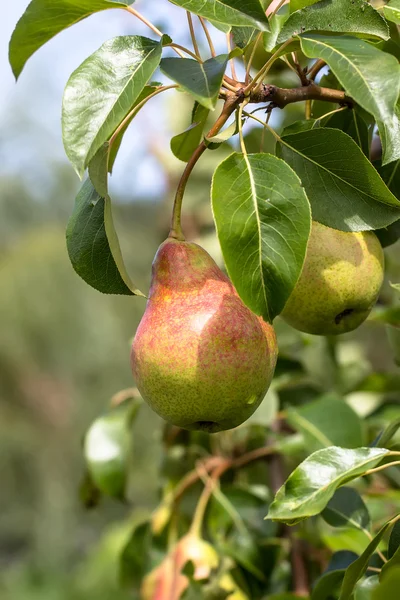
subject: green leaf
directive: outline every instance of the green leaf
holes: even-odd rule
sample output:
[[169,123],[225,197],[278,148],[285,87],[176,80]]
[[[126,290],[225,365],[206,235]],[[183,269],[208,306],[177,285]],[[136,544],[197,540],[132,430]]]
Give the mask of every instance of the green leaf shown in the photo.
[[311,600],[330,600],[333,594],[339,591],[346,569],[358,556],[353,552],[343,550],[335,553],[332,557],[327,569],[317,580],[314,585],[311,596]]
[[196,60],[183,58],[166,58],[161,60],[160,68],[163,73],[176,82],[202,105],[208,109],[213,110],[217,104],[220,89],[228,60],[228,55],[220,55],[201,63],[197,62]]
[[375,229],[386,226],[398,219],[400,215],[400,203],[388,189],[360,148],[349,136],[337,129],[319,128],[283,137],[278,147],[282,157],[296,172],[302,181],[312,207],[313,219],[333,228],[345,231],[359,231]]
[[239,48],[244,50],[254,39],[256,34],[256,29],[252,27],[232,27],[232,35],[235,46],[239,47]]
[[160,61],[162,47],[161,43],[139,36],[121,36],[106,42],[79,67],[71,76],[66,87],[63,100],[62,123],[64,144],[67,155],[80,176],[97,151],[110,137],[132,108]]
[[317,3],[320,0],[290,0],[290,12],[292,13],[299,10]]
[[381,448],[371,448],[345,449],[337,447],[329,447],[317,451],[304,460],[292,473],[286,482],[277,493],[273,502],[270,506],[267,518],[292,524],[319,513],[324,509],[338,488],[342,485],[362,475],[368,470],[378,465],[389,450]]
[[367,158],[369,158],[370,152],[370,140],[373,128],[368,125],[361,113],[361,109],[358,107],[354,107],[353,109],[345,110],[332,115],[325,120],[324,121],[324,127],[339,129],[351,137],[361,149]]
[[292,407],[288,410],[288,421],[291,426],[302,433],[304,437],[306,448],[312,451],[322,448],[336,445],[349,448],[356,448],[363,445],[363,435],[362,422],[352,408],[340,398],[332,394],[323,397],[298,408]]
[[378,164],[374,164],[380,175],[387,186],[400,201],[400,159],[384,166],[382,166],[379,161]]
[[146,520],[135,525],[133,529],[129,540],[120,556],[119,563],[119,578],[122,585],[131,588],[135,590],[139,590],[143,579],[149,569],[151,541],[152,538],[151,525],[150,521]]
[[90,285],[99,291],[106,293],[130,295],[134,294],[143,296],[142,292],[134,287],[123,266],[117,236],[113,225],[110,199],[101,197],[97,192],[88,178],[82,186],[76,198],[74,210],[67,227],[67,246],[70,259],[75,271]]
[[395,57],[380,50],[365,41],[347,36],[325,36],[317,34],[301,34],[300,39],[302,50],[308,58],[320,58],[325,60],[348,94],[363,108],[375,117],[382,139],[384,150],[384,164],[400,158],[400,142],[397,137],[400,131],[400,123],[394,112],[400,89],[400,65]]
[[209,112],[209,110],[199,104],[195,108],[191,125],[183,132],[175,136],[171,139],[170,146],[173,153],[178,159],[187,162],[190,158],[196,148],[200,143],[202,138],[204,126]]
[[17,79],[29,58],[42,46],[57,34],[68,27],[97,12],[114,8],[125,8],[128,3],[123,1],[119,2],[115,0],[32,0],[23,15],[18,22],[10,40],[9,51],[9,60],[14,74]]
[[264,32],[263,37],[263,43],[264,49],[268,52],[273,52],[273,51],[277,45],[278,36],[279,36],[282,29],[289,16],[288,12],[282,13],[280,12],[273,15],[270,19],[270,32]]
[[259,0],[247,0],[245,3],[240,0],[171,0],[172,3],[182,7],[188,11],[206,18],[212,21],[220,22],[224,24],[244,27],[249,26],[265,31],[269,31],[268,21],[263,8]]
[[131,456],[131,427],[139,406],[139,401],[134,399],[128,399],[96,420],[87,431],[84,442],[84,455],[89,475],[99,490],[104,494],[124,500]]
[[[233,136],[238,134],[239,130],[239,122],[237,116],[239,115],[236,115],[235,121],[230,124],[229,126],[222,130],[216,135],[211,137],[205,137],[204,141],[208,149],[216,149],[222,144],[229,140]],[[243,125],[243,119],[242,122]]]
[[339,600],[351,600],[353,597],[355,585],[366,572],[370,560],[387,530],[393,525],[393,519],[384,524],[359,558],[352,563],[347,569],[343,581],[339,598]]
[[372,600],[398,600],[399,595],[400,583],[400,570],[392,570],[388,576],[380,584],[374,591],[372,596]]
[[383,9],[384,15],[386,19],[393,22],[397,24],[400,24],[400,0],[390,0],[390,1]]
[[389,30],[385,20],[377,11],[364,0],[330,0],[322,0],[315,5],[306,7],[296,12],[292,13],[284,25],[277,39],[279,45],[295,35],[309,31],[325,31],[342,33],[361,34],[375,38],[389,39]]
[[360,530],[368,530],[370,526],[370,516],[367,508],[363,500],[359,494],[355,489],[344,486],[337,490],[321,514],[325,521],[333,527],[353,527]]
[[234,153],[219,165],[213,177],[212,190],[212,203],[217,232],[228,273],[243,301],[257,314],[271,321],[283,308],[301,272],[311,225],[310,209],[307,198],[296,175],[283,161],[269,154],[256,154],[246,155]]
[[382,164],[385,165],[397,160],[400,159],[400,103],[398,102],[395,107],[395,113],[384,121],[377,119],[377,123],[382,144],[383,150],[383,157]]
[[377,440],[376,445],[379,447],[387,447],[389,443],[400,427],[400,418],[390,423],[384,430]]
[[261,552],[253,536],[248,532],[246,530],[239,532],[235,530],[227,540],[219,545],[222,554],[230,557],[258,580],[264,582],[266,581],[265,566]]
[[389,537],[388,552],[388,558],[390,559],[399,551],[400,547],[400,521],[397,521],[394,526],[391,532],[390,539]]

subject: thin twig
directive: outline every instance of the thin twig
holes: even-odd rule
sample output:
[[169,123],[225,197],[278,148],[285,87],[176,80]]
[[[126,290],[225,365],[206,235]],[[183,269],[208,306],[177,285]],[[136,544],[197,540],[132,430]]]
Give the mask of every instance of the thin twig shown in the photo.
[[158,87],[154,92],[145,98],[133,108],[123,120],[117,128],[111,137],[109,141],[109,148],[110,150],[116,139],[118,135],[129,122],[138,111],[151,99],[157,95],[167,90],[172,89],[179,87],[178,84],[170,84],[172,85]]
[[165,47],[170,47],[174,49],[179,49],[189,55],[197,61],[201,63],[203,62],[200,56],[194,53],[185,47],[179,44],[173,42],[171,43],[166,45]]
[[[140,20],[147,26],[155,33],[160,37],[162,37],[163,33],[146,18],[140,13],[130,6],[127,6],[123,8]],[[177,54],[183,58],[185,56],[176,48],[174,49]]]
[[[231,58],[230,60],[231,74],[233,79],[237,81],[237,76],[235,66],[234,58]],[[227,39],[228,52],[230,53],[232,50],[232,42],[233,38],[231,33],[227,33],[226,35]]]
[[270,58],[264,66],[258,72],[255,76],[252,82],[245,87],[244,91],[245,95],[249,93],[254,87],[256,92],[262,84],[262,80],[266,75],[274,63],[279,57],[282,50],[290,44],[293,40],[293,38],[289,38],[286,42],[281,45],[277,50]]
[[202,26],[207,39],[212,57],[216,57],[216,52],[213,43],[212,39],[209,32],[206,24],[203,18],[199,16],[200,17],[198,17]]
[[320,59],[318,59],[307,72],[308,79],[311,81],[314,81],[319,72],[326,64],[324,60]]
[[252,65],[255,55],[257,47],[262,35],[261,31],[257,36],[255,40],[254,45],[251,52],[248,63],[246,67],[245,81],[245,85],[248,85],[250,80],[250,73]]
[[198,45],[194,29],[193,21],[191,13],[188,11],[186,11],[189,28],[192,42],[195,54],[199,57],[200,61],[201,60],[201,56]]
[[297,53],[292,51],[291,55],[296,69],[296,71],[303,86],[309,85],[309,81],[306,75],[305,71],[301,66],[298,60]]

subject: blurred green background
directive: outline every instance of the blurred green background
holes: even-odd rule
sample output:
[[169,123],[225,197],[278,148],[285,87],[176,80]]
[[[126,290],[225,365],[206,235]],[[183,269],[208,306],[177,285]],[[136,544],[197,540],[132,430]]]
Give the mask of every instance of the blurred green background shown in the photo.
[[[22,0],[15,1],[0,26],[1,42],[0,74],[5,86],[0,105],[0,566],[0,600],[64,600],[128,598],[128,594],[118,590],[115,557],[128,532],[132,510],[150,510],[156,505],[159,487],[158,470],[161,454],[161,421],[144,405],[134,431],[135,454],[130,493],[132,507],[105,501],[97,510],[87,512],[80,504],[78,490],[83,474],[81,451],[82,438],[92,419],[108,407],[112,394],[133,384],[129,363],[129,345],[146,304],[142,298],[108,297],[90,289],[73,271],[66,252],[65,228],[80,183],[63,155],[59,119],[62,88],[70,72],[105,40],[120,33],[146,33],[142,25],[124,14],[99,15],[63,34],[34,57],[15,88],[7,62],[7,41],[15,22],[28,3]],[[159,97],[151,107],[142,112],[125,139],[112,181],[115,220],[127,266],[138,288],[148,290],[152,257],[167,233],[174,188],[183,165],[169,153],[169,138],[189,126],[191,106],[185,95]],[[315,386],[322,391],[340,387],[340,392],[353,392],[348,399],[359,411],[371,415],[389,391],[379,388],[379,376],[373,372],[388,373],[397,382],[396,368],[383,326],[367,324],[354,334],[343,336],[337,354],[344,380],[338,382],[328,353],[321,352],[324,340],[294,334],[289,328],[277,322],[281,352],[299,354]],[[219,257],[208,201],[212,171],[229,149],[220,149],[205,156],[193,175],[185,201],[185,230],[189,239],[199,240],[218,261]],[[388,280],[400,281],[399,242],[388,251]],[[279,392],[279,401],[303,402],[312,391],[305,385]],[[181,22],[173,5],[162,23],[155,19],[168,32],[179,33]],[[249,150],[259,151],[261,134],[251,131],[247,138]],[[302,117],[301,105],[287,111],[286,123]],[[389,304],[396,300],[387,282],[381,300]],[[281,83],[291,85],[293,74],[278,75]],[[158,2],[145,14],[156,15]],[[367,390],[355,384],[368,379]],[[264,149],[271,147],[272,141],[266,138]],[[181,34],[178,41],[185,42],[187,37]]]

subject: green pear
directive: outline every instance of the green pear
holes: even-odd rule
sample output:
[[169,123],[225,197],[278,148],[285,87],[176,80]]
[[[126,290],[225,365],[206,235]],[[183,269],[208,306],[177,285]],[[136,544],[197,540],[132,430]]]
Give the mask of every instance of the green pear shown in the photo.
[[251,312],[244,304],[230,281],[204,249],[194,243],[168,238],[159,248],[153,263],[151,287],[145,313],[139,325],[132,345],[131,360],[133,373],[140,393],[154,411],[171,423],[186,429],[196,429],[215,432],[238,426],[252,414],[262,401],[273,377],[277,356],[277,343],[273,327]]
[[281,315],[285,321],[300,331],[318,335],[333,335],[345,333],[354,330],[366,319],[377,300],[384,276],[384,257],[382,248],[376,235],[372,232],[345,232],[333,229],[317,222],[313,222],[304,265],[301,275]]

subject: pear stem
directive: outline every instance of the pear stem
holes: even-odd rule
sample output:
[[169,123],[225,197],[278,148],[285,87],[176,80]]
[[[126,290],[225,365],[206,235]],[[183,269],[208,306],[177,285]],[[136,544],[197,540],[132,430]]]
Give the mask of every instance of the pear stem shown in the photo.
[[[203,523],[206,510],[210,499],[213,494],[215,486],[218,485],[220,476],[228,469],[229,463],[226,462],[215,469],[207,480],[207,482],[203,489],[196,507],[195,513],[191,524],[189,534],[197,537],[201,537]],[[201,478],[200,473],[198,478]]]
[[[206,144],[203,140],[193,153],[186,166],[178,184],[174,202],[171,227],[169,236],[178,240],[185,240],[181,224],[181,214],[183,198],[188,180],[197,162],[207,148]],[[213,137],[218,133],[243,99],[239,89],[237,95],[228,96],[224,104],[222,111],[220,115],[208,133],[206,137]]]

